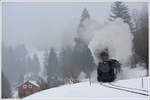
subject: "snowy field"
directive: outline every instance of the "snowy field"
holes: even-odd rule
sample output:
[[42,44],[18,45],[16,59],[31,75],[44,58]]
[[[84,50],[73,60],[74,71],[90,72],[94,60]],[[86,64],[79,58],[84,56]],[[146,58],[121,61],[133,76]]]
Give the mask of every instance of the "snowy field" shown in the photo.
[[[91,84],[91,87],[88,81],[83,82],[75,84],[71,84],[59,87],[46,90],[36,93],[27,97],[26,98],[26,99],[35,98],[141,98],[148,99],[148,96],[144,95],[140,95],[143,94],[149,94],[144,90],[148,91],[148,78],[146,77],[142,78],[139,78],[124,80],[122,80],[110,83],[112,84],[126,87],[131,88],[136,88],[134,89],[128,89],[126,88],[126,90],[137,92],[142,94],[133,93],[125,91],[112,88],[110,88],[103,85],[111,86],[109,85],[111,84],[105,83],[101,84],[96,82]],[[142,84],[142,80],[143,78],[143,87]],[[139,89],[141,90],[136,90]],[[111,87],[113,87],[112,85]],[[122,87],[121,89],[123,89]]]

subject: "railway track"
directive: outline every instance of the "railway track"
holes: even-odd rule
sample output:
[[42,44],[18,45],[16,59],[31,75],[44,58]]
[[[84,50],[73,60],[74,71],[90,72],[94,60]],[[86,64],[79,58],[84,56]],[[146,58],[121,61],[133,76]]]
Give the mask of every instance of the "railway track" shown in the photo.
[[109,85],[116,86],[122,88],[130,89],[135,90],[146,92],[150,92],[149,91],[142,89],[133,88],[124,86],[117,85],[115,84],[109,83]]
[[111,88],[114,89],[128,92],[141,95],[148,96],[149,96],[148,93],[148,91],[143,90],[145,91],[142,90],[141,92],[141,88],[139,91],[139,89],[135,90],[135,88],[133,89],[130,88],[129,90],[129,87],[124,87],[116,85],[109,83],[108,84],[102,83],[103,84],[99,84],[105,87]]

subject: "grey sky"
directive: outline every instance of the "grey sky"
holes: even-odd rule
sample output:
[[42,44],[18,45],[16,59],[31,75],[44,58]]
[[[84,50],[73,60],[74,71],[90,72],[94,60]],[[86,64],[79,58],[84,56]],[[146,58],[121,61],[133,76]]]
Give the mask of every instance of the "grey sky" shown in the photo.
[[[15,45],[23,43],[31,47],[42,49],[47,48],[47,47],[52,45],[56,45],[56,47],[59,47],[61,43],[62,36],[67,28],[69,28],[70,23],[74,22],[78,23],[79,20],[82,12],[83,8],[87,8],[92,18],[93,19],[98,21],[102,23],[107,20],[108,16],[110,12],[110,7],[111,3],[106,2],[92,3],[64,3],[66,2],[60,3],[25,3],[21,2],[23,3],[3,3],[2,8],[3,6],[3,17],[3,32],[2,36],[3,41],[8,45]],[[139,2],[141,3],[127,3],[129,6],[130,10],[137,9],[139,12],[144,5],[147,3],[143,3]]]

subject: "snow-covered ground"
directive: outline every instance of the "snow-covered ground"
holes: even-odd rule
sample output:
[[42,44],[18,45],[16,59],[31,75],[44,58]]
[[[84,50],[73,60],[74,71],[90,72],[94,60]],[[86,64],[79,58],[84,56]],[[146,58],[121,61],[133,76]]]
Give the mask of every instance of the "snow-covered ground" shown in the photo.
[[[86,82],[77,83],[77,84],[66,85],[55,88],[45,90],[34,94],[27,97],[26,97],[27,99],[34,98],[141,98],[148,99],[148,96],[132,93],[125,91],[115,89],[106,87],[101,85],[97,82],[91,84],[91,87],[88,81],[84,81]],[[148,90],[148,77],[144,77],[143,80],[143,88],[142,85],[142,78],[138,78],[125,80],[116,81],[111,83],[114,84],[127,87],[139,89]],[[148,94],[149,93],[143,92],[141,90],[141,94],[142,93]],[[132,91],[138,92],[140,91],[133,90]],[[109,84],[105,83],[103,84],[107,85]]]

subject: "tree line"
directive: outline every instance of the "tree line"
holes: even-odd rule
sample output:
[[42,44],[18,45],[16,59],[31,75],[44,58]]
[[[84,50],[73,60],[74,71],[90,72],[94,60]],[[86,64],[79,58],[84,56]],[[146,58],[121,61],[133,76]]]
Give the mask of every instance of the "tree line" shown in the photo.
[[[40,65],[39,60],[36,54],[33,54],[32,57],[28,55],[29,53],[24,44],[23,46],[22,44],[14,47],[10,46],[5,46],[7,45],[2,44],[2,97],[7,97],[8,94],[10,96],[9,92],[3,92],[3,90],[6,91],[11,91],[16,88],[20,85],[23,84],[25,79],[24,80],[25,75],[31,74],[30,77],[27,77],[26,80],[31,79],[29,78],[39,79],[35,77],[37,77],[39,72],[40,72]],[[12,96],[12,93],[11,94]]]

